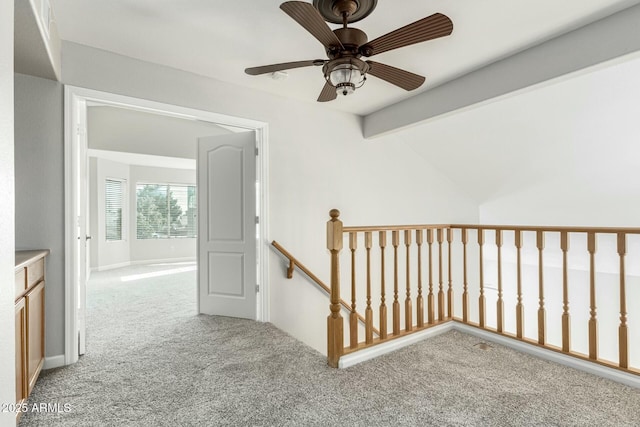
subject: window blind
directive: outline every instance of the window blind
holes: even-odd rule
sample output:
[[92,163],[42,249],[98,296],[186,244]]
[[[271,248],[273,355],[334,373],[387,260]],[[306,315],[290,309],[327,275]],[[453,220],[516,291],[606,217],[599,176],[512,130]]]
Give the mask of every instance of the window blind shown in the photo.
[[124,191],[124,182],[117,180],[107,179],[105,183],[105,215],[106,237],[106,241],[118,241],[122,240],[122,214]]

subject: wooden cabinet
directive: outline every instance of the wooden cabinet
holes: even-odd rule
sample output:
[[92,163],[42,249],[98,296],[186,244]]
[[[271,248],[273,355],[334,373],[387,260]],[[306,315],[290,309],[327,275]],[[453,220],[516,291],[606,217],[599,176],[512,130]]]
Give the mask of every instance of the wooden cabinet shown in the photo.
[[25,380],[27,377],[26,354],[26,306],[25,299],[21,297],[15,305],[15,340],[16,358],[15,362],[16,366],[16,403],[21,403],[27,396],[27,388]]
[[45,258],[49,250],[36,250],[34,251],[16,251],[16,260],[15,289],[16,294],[15,311],[16,385],[16,403],[20,403],[27,399],[33,388],[44,363],[45,349]]

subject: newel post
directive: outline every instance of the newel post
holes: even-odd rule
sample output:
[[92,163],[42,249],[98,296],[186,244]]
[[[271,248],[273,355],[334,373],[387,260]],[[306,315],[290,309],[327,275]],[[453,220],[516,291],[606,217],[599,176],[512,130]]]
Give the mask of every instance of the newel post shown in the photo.
[[340,284],[339,261],[339,255],[343,245],[343,223],[338,219],[340,212],[336,209],[332,209],[329,214],[331,218],[327,223],[327,247],[331,254],[331,276],[330,313],[327,319],[327,333],[328,343],[327,348],[328,362],[329,366],[337,368],[344,346],[343,319],[340,312]]

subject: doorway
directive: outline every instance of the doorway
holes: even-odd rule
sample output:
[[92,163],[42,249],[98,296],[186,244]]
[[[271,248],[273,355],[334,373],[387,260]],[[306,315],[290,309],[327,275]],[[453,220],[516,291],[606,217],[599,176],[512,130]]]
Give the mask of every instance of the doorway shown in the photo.
[[265,123],[140,99],[69,86],[65,86],[65,205],[66,209],[65,256],[65,289],[66,293],[65,316],[65,364],[75,363],[84,350],[84,318],[88,257],[89,218],[88,213],[88,178],[87,109],[94,106],[117,107],[133,111],[151,113],[168,117],[210,123],[218,126],[251,131],[255,134],[256,158],[256,187],[260,188],[257,203],[259,207],[257,211],[261,224],[257,237],[256,261],[259,267],[256,280],[259,285],[259,291],[256,295],[255,314],[254,318],[260,321],[269,321],[268,300],[267,226],[268,156],[267,126]]

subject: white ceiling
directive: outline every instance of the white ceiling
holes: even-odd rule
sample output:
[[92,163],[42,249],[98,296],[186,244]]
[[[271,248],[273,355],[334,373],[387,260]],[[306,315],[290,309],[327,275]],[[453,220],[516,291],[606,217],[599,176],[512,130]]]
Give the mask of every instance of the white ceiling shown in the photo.
[[[146,156],[165,157],[167,161],[162,166],[169,167],[174,158],[186,160],[176,162],[170,167],[181,168],[195,163],[197,151],[197,141],[199,137],[228,134],[235,130],[228,127],[222,127],[212,123],[167,116],[158,114],[110,106],[90,106],[87,113],[88,129],[88,140],[89,148],[103,155],[96,156],[131,164],[159,166],[156,162],[163,160],[157,159],[150,161]],[[126,160],[121,158],[107,157],[103,154],[109,151],[120,153],[138,154]]]
[[[165,65],[239,85],[257,89],[308,102],[314,102],[324,84],[320,69],[314,67],[289,71],[288,80],[276,81],[267,76],[252,77],[245,74],[244,68],[290,61],[324,58],[324,47],[279,8],[280,0],[180,0],[51,0],[60,35],[62,39]],[[329,108],[365,115],[544,41],[639,3],[640,0],[547,0],[525,1],[503,0],[401,0],[379,0],[377,9],[366,19],[353,25],[365,31],[371,39],[436,12],[444,13],[453,20],[454,30],[452,36],[381,54],[373,59],[428,77],[425,85],[416,91],[408,92],[372,77],[354,95],[324,104]]]

